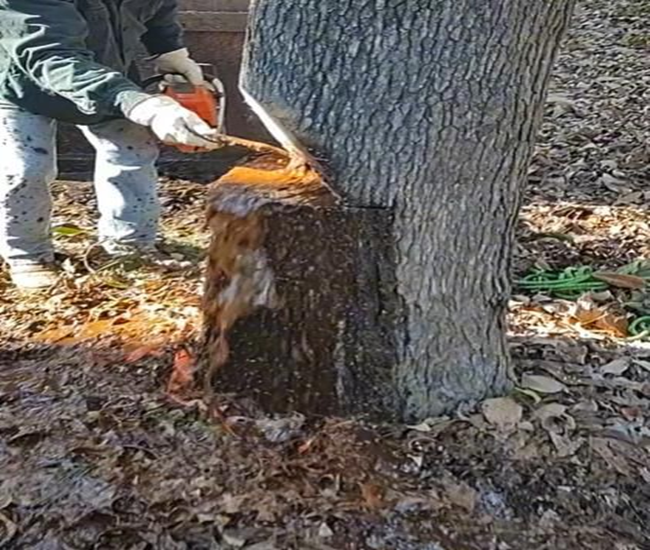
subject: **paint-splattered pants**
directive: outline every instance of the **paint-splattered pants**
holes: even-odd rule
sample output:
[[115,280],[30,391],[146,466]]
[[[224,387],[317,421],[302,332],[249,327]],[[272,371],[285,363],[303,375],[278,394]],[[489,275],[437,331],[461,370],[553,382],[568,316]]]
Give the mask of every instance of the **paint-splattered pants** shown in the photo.
[[[10,265],[53,260],[53,252],[50,231],[50,219],[52,203],[49,186],[56,176],[56,122],[48,118],[20,110],[12,106],[0,104],[0,254]],[[157,176],[155,166],[158,150],[149,130],[125,120],[116,120],[87,127],[80,128],[97,152],[94,181],[100,218],[98,230],[100,241],[109,252],[116,252],[125,246],[145,246],[153,244],[156,237],[159,209],[157,194]]]

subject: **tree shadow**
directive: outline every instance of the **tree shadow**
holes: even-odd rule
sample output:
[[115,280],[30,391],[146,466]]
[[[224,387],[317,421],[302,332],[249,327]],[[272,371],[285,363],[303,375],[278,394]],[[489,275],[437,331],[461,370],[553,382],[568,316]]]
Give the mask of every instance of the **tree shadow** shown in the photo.
[[[177,179],[206,184],[211,183],[223,175],[250,153],[238,147],[227,147],[210,153],[182,154],[168,147],[163,147],[161,156],[158,162],[159,177]],[[68,181],[85,182],[92,181],[94,166],[94,152],[71,153],[58,159],[59,179]]]
[[[330,513],[335,513],[334,531],[347,542],[373,541],[405,541],[402,547],[462,540],[449,548],[484,549],[486,540],[507,542],[511,548],[584,548],[587,542],[596,549],[601,542],[647,545],[650,499],[642,481],[643,435],[635,410],[645,403],[634,364],[626,373],[593,378],[603,366],[622,352],[631,358],[633,351],[585,339],[512,337],[517,375],[552,376],[566,388],[553,394],[513,393],[524,410],[520,425],[503,432],[488,424],[479,410],[464,409],[461,414],[432,420],[412,430],[401,426],[370,426],[351,420],[326,419],[299,427],[286,441],[279,436],[297,417],[276,417],[269,421],[240,417],[208,421],[194,410],[180,408],[165,400],[162,389],[172,361],[172,348],[163,357],[145,356],[130,363],[100,340],[81,345],[35,344],[17,340],[0,345],[0,404],[3,412],[0,427],[0,485],[10,498],[2,513],[19,527],[15,548],[33,547],[36,540],[63,542],[92,540],[129,541],[154,540],[152,532],[199,545],[216,537],[209,523],[192,515],[182,522],[168,520],[181,507],[191,510],[216,509],[227,516],[229,528],[246,527],[248,536],[269,537],[269,524],[276,542],[292,531],[296,547],[287,542],[282,548],[307,548],[294,528],[307,520],[300,532],[316,529]],[[67,519],[61,529],[50,529],[54,517]],[[127,533],[115,531],[117,525],[130,525]],[[317,514],[318,521],[310,522],[305,514]],[[219,422],[230,422],[231,434]]]

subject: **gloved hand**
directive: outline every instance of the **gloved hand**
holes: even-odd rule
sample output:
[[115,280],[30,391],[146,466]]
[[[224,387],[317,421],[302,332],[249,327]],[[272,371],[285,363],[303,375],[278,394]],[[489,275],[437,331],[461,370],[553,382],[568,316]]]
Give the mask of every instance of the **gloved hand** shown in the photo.
[[179,74],[184,76],[188,82],[195,86],[201,85],[205,83],[203,73],[201,67],[191,58],[187,49],[184,48],[163,54],[154,59],[155,66],[158,72],[162,74]]
[[183,145],[205,149],[217,149],[223,146],[219,139],[220,135],[216,130],[212,128],[197,115],[191,111],[185,108],[172,98],[161,95],[154,95],[138,103],[125,114],[126,118],[138,124],[149,127],[162,142],[172,145]]

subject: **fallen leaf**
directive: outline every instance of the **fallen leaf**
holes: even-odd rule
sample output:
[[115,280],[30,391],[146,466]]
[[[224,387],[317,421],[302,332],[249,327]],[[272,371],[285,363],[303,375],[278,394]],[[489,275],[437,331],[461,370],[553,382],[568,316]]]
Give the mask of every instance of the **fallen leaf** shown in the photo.
[[637,359],[633,359],[633,363],[637,366],[649,372],[650,372],[650,362],[648,361]]
[[500,431],[505,432],[514,430],[522,419],[523,413],[523,408],[513,399],[509,397],[504,397],[486,400],[482,405],[482,411],[486,420]]
[[627,319],[623,316],[614,314],[601,307],[597,307],[593,302],[584,299],[579,301],[578,306],[573,313],[573,318],[585,329],[594,331],[595,330],[607,332],[616,337],[622,338],[628,336],[628,324]]
[[473,426],[480,431],[484,431],[488,429],[488,424],[483,415],[481,414],[474,414],[467,417],[462,418]]
[[520,387],[516,387],[515,389],[517,392],[527,396],[534,400],[535,405],[539,403],[543,400],[542,399],[539,394],[529,389],[524,388]]
[[471,514],[475,509],[479,499],[479,495],[477,491],[464,482],[458,482],[447,480],[445,483],[445,491],[447,496],[452,503],[462,508],[467,512]]
[[630,366],[630,362],[628,358],[620,358],[612,361],[604,365],[600,368],[600,372],[603,374],[617,375],[617,376],[622,374],[628,370]]
[[533,375],[525,374],[522,378],[521,387],[527,389],[544,394],[553,394],[562,392],[567,389],[565,385],[556,379],[547,376],[539,375]]
[[550,109],[550,114],[549,116],[555,119],[567,113],[573,112],[575,109],[575,105],[573,101],[567,97],[559,94],[548,94],[546,107]]
[[629,422],[643,420],[644,416],[643,410],[639,407],[622,407],[620,411],[622,416]]
[[647,468],[641,468],[640,471],[641,475],[645,482],[645,483],[650,484],[650,470]]
[[549,436],[557,452],[557,457],[564,458],[575,455],[585,441],[583,438],[572,439],[568,436],[559,434],[554,432],[549,432]]
[[514,454],[515,460],[520,460],[524,461],[529,460],[534,460],[538,458],[540,454],[540,452],[537,442],[531,441],[522,447],[517,449]]
[[194,359],[186,349],[180,349],[175,353],[173,367],[171,375],[167,385],[166,391],[168,395],[175,396],[182,394],[192,386],[194,379]]
[[383,504],[383,490],[377,484],[367,483],[360,483],[359,485],[364,503],[367,508],[372,509],[376,509],[380,508]]
[[624,181],[613,176],[609,174],[605,173],[601,177],[599,181],[603,185],[608,189],[616,193],[623,193],[631,191],[628,186],[626,186]]
[[299,445],[297,450],[300,455],[303,455],[307,453],[312,449],[313,445],[317,439],[317,437],[315,436],[308,439]]
[[276,419],[262,419],[255,422],[256,427],[261,431],[266,439],[272,443],[284,443],[293,439],[299,436],[306,419],[303,415],[296,413],[294,415]]
[[549,431],[556,431],[556,425],[559,421],[567,416],[566,412],[568,407],[558,403],[550,403],[541,407],[533,413],[533,418],[539,421],[543,428]]
[[263,541],[252,545],[246,546],[245,550],[281,550],[270,540],[266,540],[268,541]]
[[628,337],[628,320],[623,316],[619,316],[608,313],[597,320],[594,324],[597,329],[607,332],[616,337],[623,338]]
[[426,420],[421,423],[416,425],[407,425],[407,429],[423,433],[427,433],[431,432],[432,428],[428,421]]
[[523,421],[519,423],[518,428],[524,432],[533,432],[535,428],[533,424],[529,421]]
[[601,435],[609,439],[610,448],[616,442],[621,441],[636,445],[641,445],[644,440],[650,440],[650,429],[638,424],[636,420],[628,421],[621,419],[610,419],[610,423],[601,430]]
[[593,274],[593,277],[610,285],[619,288],[641,290],[646,286],[646,281],[641,277],[634,275],[601,271]]
[[0,548],[9,548],[9,544],[14,538],[18,532],[18,528],[15,522],[10,519],[4,514],[0,512],[0,523],[3,531],[2,536],[0,539]]
[[150,345],[146,345],[141,347],[134,350],[128,354],[125,360],[128,363],[135,363],[148,356],[161,357],[163,353],[159,346]]
[[615,470],[625,476],[631,475],[631,470],[628,462],[626,458],[615,452],[611,449],[609,440],[605,438],[591,438],[590,442],[590,446],[593,451],[600,456],[607,466]]
[[38,342],[49,343],[59,343],[70,336],[74,331],[74,327],[70,326],[66,326],[64,327],[60,327],[47,329],[41,332],[34,335],[34,340]]
[[555,530],[559,522],[561,522],[561,517],[556,511],[548,509],[544,512],[541,517],[539,521],[540,526],[545,529],[551,529]]
[[586,327],[593,324],[605,315],[607,314],[602,308],[594,307],[590,302],[589,307],[584,307],[581,301],[578,305],[579,307],[573,312],[573,316],[577,322],[581,324]]
[[596,413],[599,409],[598,403],[593,400],[585,400],[587,401],[582,401],[575,404],[572,408],[572,412],[587,413]]
[[650,278],[650,261],[646,260],[637,260],[620,268],[619,268],[617,272],[622,274],[633,275],[641,278],[646,279]]
[[333,530],[331,529],[327,523],[328,522],[322,522],[319,527],[318,532],[318,536],[321,538],[331,538],[334,534]]
[[533,417],[538,420],[543,428],[548,434],[557,452],[559,457],[566,457],[571,456],[577,452],[584,442],[582,438],[572,439],[571,434],[575,431],[576,425],[575,419],[567,413],[567,407],[558,403],[550,403],[541,407],[534,413]]
[[111,277],[107,278],[103,278],[102,281],[106,286],[120,290],[125,290],[131,287],[131,283],[119,279],[115,277]]
[[88,233],[88,231],[77,226],[72,224],[62,224],[52,228],[52,232],[58,235],[70,237]]
[[223,532],[222,537],[224,542],[230,546],[236,548],[242,548],[246,545],[247,539],[243,534],[233,531],[228,530]]
[[229,493],[225,493],[221,498],[221,505],[223,513],[230,515],[235,515],[240,513],[246,501],[246,495],[238,495],[236,496]]
[[416,425],[407,426],[408,429],[421,433],[429,434],[432,437],[436,437],[441,434],[456,422],[456,419],[451,419],[447,416],[442,416],[438,418],[431,418],[426,420],[420,424]]

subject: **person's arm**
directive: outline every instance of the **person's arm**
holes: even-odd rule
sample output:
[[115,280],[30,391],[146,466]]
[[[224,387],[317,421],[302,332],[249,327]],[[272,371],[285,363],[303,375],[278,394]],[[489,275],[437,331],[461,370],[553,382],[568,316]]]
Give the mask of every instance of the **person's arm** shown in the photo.
[[88,31],[86,23],[71,0],[0,0],[0,47],[8,53],[17,67],[44,90],[72,101],[82,112],[93,115],[121,115],[136,123],[151,128],[155,135],[167,143],[187,145],[213,149],[221,146],[217,132],[196,115],[169,97],[149,94],[143,91],[133,82],[119,73],[95,61],[92,53],[86,48],[85,39]]
[[178,19],[178,6],[176,0],[164,0],[160,8],[145,24],[148,30],[142,37],[142,41],[149,52],[154,58],[155,68],[162,74],[177,73],[183,75],[192,85],[204,85],[203,73],[200,67],[191,57],[187,49],[183,46],[182,29]]
[[12,58],[15,65],[44,90],[72,101],[81,112],[92,115],[118,116],[129,112],[133,106],[150,97],[133,82],[119,73],[95,61],[92,53],[87,48],[85,42],[88,30],[86,22],[71,0],[0,0],[0,45]]
[[160,8],[145,24],[147,28],[147,32],[142,36],[142,41],[148,51],[152,56],[156,56],[179,50],[184,48],[182,28],[178,19],[178,4],[176,0],[164,0]]

